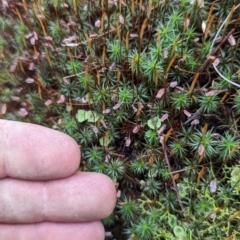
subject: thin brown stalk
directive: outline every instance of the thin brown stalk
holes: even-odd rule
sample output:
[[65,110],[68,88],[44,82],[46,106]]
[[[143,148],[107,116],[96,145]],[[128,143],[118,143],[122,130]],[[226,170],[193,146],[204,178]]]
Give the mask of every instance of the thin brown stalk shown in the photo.
[[[178,202],[180,207],[183,214],[184,215],[185,211],[183,204],[181,200],[177,185],[173,174],[171,170],[171,168],[168,156],[166,147],[165,138],[166,137],[162,136],[160,138],[160,143],[161,143],[164,154],[165,160],[167,164],[168,170],[171,177],[173,186],[176,192]],[[189,219],[185,216],[184,216],[185,218],[188,223],[189,221]]]

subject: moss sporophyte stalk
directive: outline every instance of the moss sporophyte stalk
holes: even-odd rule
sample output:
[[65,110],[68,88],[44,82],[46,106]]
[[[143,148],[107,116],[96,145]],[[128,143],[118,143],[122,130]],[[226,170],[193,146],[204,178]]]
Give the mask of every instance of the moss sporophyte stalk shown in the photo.
[[118,199],[116,207],[112,215],[103,220],[106,231],[106,239],[153,240],[182,239],[186,240],[203,239],[240,239],[239,221],[239,171],[240,137],[239,133],[240,105],[240,46],[239,1],[235,0],[192,0],[164,1],[148,0],[95,1],[57,0],[5,1],[0,2],[0,118],[36,123],[65,132],[74,138],[81,147],[82,151],[80,171],[93,171],[106,174],[115,182]]

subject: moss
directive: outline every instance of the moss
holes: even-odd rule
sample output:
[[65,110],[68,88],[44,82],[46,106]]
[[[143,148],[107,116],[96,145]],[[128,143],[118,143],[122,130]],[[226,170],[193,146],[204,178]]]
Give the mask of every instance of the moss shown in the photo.
[[[159,240],[173,239],[181,235],[188,239],[227,239],[231,234],[240,235],[233,221],[228,221],[230,215],[239,210],[239,179],[235,177],[239,169],[239,125],[240,101],[238,88],[240,63],[239,44],[240,30],[238,10],[233,11],[230,19],[222,31],[218,31],[234,5],[238,4],[237,0],[225,1],[189,1],[185,0],[173,1],[108,1],[108,5],[103,1],[53,1],[28,1],[27,8],[13,1],[5,8],[1,2],[0,35],[0,117],[41,124],[68,133],[83,147],[83,160],[80,169],[105,173],[118,182],[117,186],[124,196],[119,199],[115,212],[104,222],[108,230],[121,229],[113,232],[114,239],[154,239]],[[209,189],[209,184],[213,178],[218,186],[213,194]],[[175,226],[168,225],[169,216],[173,216],[176,221]],[[222,36],[223,43],[214,42],[216,35]],[[226,80],[230,79],[235,85]]]

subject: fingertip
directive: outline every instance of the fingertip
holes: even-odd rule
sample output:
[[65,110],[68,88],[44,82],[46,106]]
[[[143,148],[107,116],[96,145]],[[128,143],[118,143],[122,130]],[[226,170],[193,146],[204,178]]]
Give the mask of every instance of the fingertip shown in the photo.
[[105,240],[105,231],[103,226],[100,221],[93,221],[95,222],[73,223],[64,223],[44,222],[33,224],[4,224],[0,223],[0,240],[18,239],[31,240],[33,239],[38,240],[42,239],[47,240],[51,240],[55,239],[60,240],[67,240],[65,239],[77,240],[81,239],[86,240]]
[[7,178],[1,181],[2,194],[0,196],[0,208],[1,212],[0,221],[8,223],[25,223],[46,221],[53,222],[86,222],[100,220],[105,218],[113,212],[116,202],[116,193],[115,186],[112,180],[105,175],[99,173],[81,172],[77,172],[70,177],[56,180],[44,181],[30,181]]
[[80,163],[80,150],[78,145],[73,138],[62,132],[41,126],[35,124],[4,120],[0,120],[0,130],[1,134],[0,145],[0,178],[6,177],[6,176],[15,178],[31,180],[46,180],[62,178],[70,176],[76,172]]
[[103,225],[101,221],[98,221],[90,223],[93,224],[92,229],[94,229],[95,235],[96,236],[89,236],[89,239],[94,239],[94,237],[99,240],[104,240],[105,238],[105,230]]
[[105,230],[101,221],[93,221],[93,222],[71,223],[61,223],[47,222],[39,223],[35,225],[38,229],[37,232],[42,238],[40,239],[50,240],[55,239],[62,240],[71,239],[75,240],[79,239],[90,240],[104,240],[105,238]]
[[81,160],[81,149],[80,147],[74,139],[70,136],[64,133],[62,133],[66,139],[67,144],[65,145],[63,150],[62,150],[64,155],[65,153],[67,157],[66,161],[66,165],[69,165],[69,168],[67,168],[69,172],[67,175],[68,176],[72,175],[74,173],[78,170]]
[[103,219],[109,216],[113,211],[115,207],[117,198],[116,193],[116,189],[113,180],[106,175],[101,173],[91,172],[82,172],[78,175],[83,178],[82,179],[86,188],[87,188],[86,197],[85,199],[86,203],[89,207],[92,206],[91,215],[91,217],[89,214],[89,220],[96,219]]
[[98,173],[99,175],[100,180],[102,183],[102,191],[104,195],[102,201],[105,202],[104,216],[102,217],[104,218],[108,217],[113,211],[116,205],[117,197],[115,185],[112,179],[109,177],[107,175]]

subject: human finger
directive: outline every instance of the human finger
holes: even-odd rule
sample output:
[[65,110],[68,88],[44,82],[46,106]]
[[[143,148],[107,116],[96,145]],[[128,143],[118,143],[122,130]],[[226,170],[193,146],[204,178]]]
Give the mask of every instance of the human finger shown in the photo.
[[28,223],[48,221],[55,222],[78,222],[99,220],[104,218],[111,214],[115,206],[116,200],[116,191],[113,181],[105,175],[97,173],[78,172],[73,175],[64,179],[45,181],[34,181],[19,180],[8,178],[2,179],[0,182],[0,222],[5,223]]
[[104,240],[104,229],[102,224],[99,220],[94,222],[82,223],[58,223],[46,222],[34,224],[0,224],[0,239],[3,240],[17,239],[32,240],[32,239],[37,240],[51,240],[55,239],[60,240],[81,240],[79,239],[88,240]]
[[0,141],[0,178],[8,177],[32,180],[45,180],[61,178],[70,176],[78,169],[80,161],[80,151],[76,142],[69,136],[61,132],[38,125],[29,123],[25,123],[5,120],[0,120],[0,132],[1,136]]

